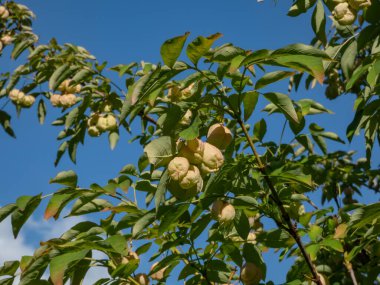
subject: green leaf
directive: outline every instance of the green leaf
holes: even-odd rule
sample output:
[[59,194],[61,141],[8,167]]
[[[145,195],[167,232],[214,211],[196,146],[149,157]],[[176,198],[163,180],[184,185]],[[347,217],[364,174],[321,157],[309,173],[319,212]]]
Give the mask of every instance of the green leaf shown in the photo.
[[113,235],[106,239],[105,241],[110,244],[113,249],[120,254],[124,255],[127,249],[127,242],[124,236],[117,234],[115,235]]
[[264,119],[262,119],[254,125],[254,129],[253,132],[254,136],[258,141],[262,142],[263,139],[267,131],[267,127],[266,122]]
[[327,60],[331,60],[330,56],[325,52],[312,46],[298,43],[299,44],[292,44],[276,50],[272,52],[271,57],[279,57],[291,55],[304,56],[308,56],[316,58],[319,58]]
[[246,240],[250,231],[250,227],[248,219],[243,210],[238,210],[235,217],[234,222],[235,227],[240,237]]
[[155,219],[156,215],[156,214],[152,212],[148,212],[140,218],[135,224],[133,227],[132,234],[133,237],[135,237],[145,229],[151,224],[152,224]]
[[46,107],[44,101],[41,99],[40,98],[38,105],[38,113],[37,113],[38,115],[39,123],[42,125],[44,122],[46,114]]
[[0,223],[16,210],[18,207],[17,208],[16,204],[12,203],[13,204],[9,204],[1,208],[0,209]]
[[67,269],[68,269],[69,265],[73,266],[72,265],[80,260],[81,260],[87,255],[88,251],[89,250],[80,250],[82,251],[70,252],[66,253],[53,258],[50,263],[50,276],[51,280],[54,285],[63,285],[64,283],[64,274]]
[[357,55],[358,52],[357,47],[357,41],[353,40],[347,47],[344,52],[340,61],[341,62],[341,66],[343,73],[346,78],[350,79],[353,69]]
[[356,209],[352,215],[350,221],[349,226],[354,228],[359,229],[369,224],[376,222],[377,220],[380,216],[380,202],[375,203],[367,205],[363,207]]
[[166,213],[160,220],[161,220],[158,231],[158,235],[162,235],[173,226],[175,227],[178,223],[180,217],[188,210],[189,206],[189,204],[184,204],[177,206],[173,206],[173,208]]
[[291,76],[295,74],[295,72],[285,71],[273,71],[275,72],[271,72],[267,73],[256,82],[255,89],[257,90],[262,88],[270,84],[286,78]]
[[309,236],[311,241],[316,242],[320,239],[321,239],[322,235],[323,229],[317,225],[312,225],[309,230]]
[[73,188],[77,187],[77,182],[78,178],[76,173],[72,170],[68,170],[70,171],[63,171],[57,174],[57,176],[51,179],[50,180],[49,182],[50,184],[55,183],[68,186]]
[[316,0],[296,0],[289,10],[288,12],[288,16],[295,17],[303,13],[306,13],[308,9],[309,9],[315,4]]
[[241,62],[240,66],[249,66],[256,63],[259,63],[265,60],[270,56],[271,52],[271,51],[264,49],[259,50],[255,51],[249,55]]
[[199,130],[202,123],[201,119],[197,116],[189,127],[180,132],[179,136],[184,139],[187,140],[191,140],[197,138],[199,135]]
[[274,92],[270,92],[272,93],[266,93],[265,92],[264,97],[278,107],[281,112],[291,121],[298,124],[299,123],[297,114],[293,105],[293,104],[292,100],[286,95],[281,93]]
[[172,156],[176,154],[176,144],[172,136],[162,136],[152,141],[144,147],[144,152],[147,156],[150,164],[157,165],[164,160],[170,159]]
[[54,219],[58,219],[60,213],[64,206],[70,201],[79,195],[79,193],[75,194],[69,193],[55,193],[49,201],[49,202],[45,210],[44,217],[47,220],[54,216]]
[[113,206],[112,204],[107,201],[103,199],[92,199],[89,201],[86,199],[78,199],[74,204],[70,213],[69,216],[77,216],[86,214],[91,213],[104,211],[112,208]]
[[363,66],[361,65],[354,70],[352,74],[352,76],[348,77],[348,81],[346,85],[346,89],[347,91],[351,89],[359,78],[361,78],[368,70],[371,65],[369,64]]
[[160,53],[163,60],[165,64],[171,68],[173,67],[176,61],[180,55],[183,48],[185,42],[187,38],[190,33],[186,32],[184,35],[175,37],[165,41],[161,47]]
[[327,40],[325,32],[326,18],[323,4],[321,0],[319,0],[313,12],[313,14],[311,20],[311,24],[314,32],[318,39],[325,45],[327,41]]
[[187,48],[186,53],[188,57],[194,65],[198,65],[197,64],[200,58],[206,54],[209,50],[214,42],[216,40],[222,36],[222,34],[218,33],[216,33],[206,38],[202,36],[197,37],[196,39],[189,44]]
[[19,232],[24,224],[39,205],[41,201],[41,194],[40,194],[36,196],[28,196],[20,197],[18,200],[18,204],[22,207],[12,213],[11,219],[13,234],[15,238],[17,237]]
[[157,188],[155,195],[155,205],[156,213],[158,210],[160,205],[165,199],[165,194],[167,186],[167,182],[169,178],[169,175],[167,169],[163,172],[158,185]]
[[10,123],[11,117],[9,114],[4,111],[0,110],[0,123],[2,126],[5,132],[9,135],[14,138],[16,137],[14,132],[12,128],[11,127]]
[[54,71],[49,80],[49,89],[54,90],[56,90],[59,85],[66,79],[67,79],[72,72],[68,63],[66,63],[61,66]]
[[117,130],[115,131],[111,131],[108,136],[109,142],[109,144],[112,151],[116,146],[119,139],[119,134]]
[[244,94],[243,100],[244,112],[244,121],[246,121],[249,119],[253,112],[256,106],[258,101],[259,93],[255,91],[249,91],[245,93]]
[[339,240],[333,239],[325,239],[321,241],[320,244],[321,245],[328,247],[336,251],[340,252],[344,252],[343,246],[341,242]]
[[15,45],[12,51],[11,56],[12,59],[17,59],[21,54],[21,53],[33,44],[34,44],[34,40],[32,40],[28,39],[28,40],[21,41],[15,44]]
[[13,276],[16,272],[19,267],[20,262],[18,261],[5,261],[3,266],[1,267],[0,268],[0,276],[8,275]]

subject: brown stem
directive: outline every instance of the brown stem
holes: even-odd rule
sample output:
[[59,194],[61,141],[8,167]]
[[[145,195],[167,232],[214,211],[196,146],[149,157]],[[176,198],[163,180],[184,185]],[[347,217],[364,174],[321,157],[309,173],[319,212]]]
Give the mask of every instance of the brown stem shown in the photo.
[[258,166],[259,170],[263,175],[266,182],[271,192],[274,201],[277,205],[281,213],[283,219],[287,225],[287,231],[293,238],[296,242],[313,276],[314,281],[319,285],[323,285],[320,280],[315,267],[306,251],[301,239],[297,231],[296,226],[291,220],[290,216],[286,211],[282,202],[278,195],[278,194],[274,186],[267,173],[265,166],[262,162],[254,144],[243,122],[239,117],[238,122],[242,129],[245,135],[257,161]]
[[354,285],[358,285],[358,283],[356,279],[355,273],[353,269],[352,264],[349,262],[345,262],[345,265],[349,273],[351,278]]

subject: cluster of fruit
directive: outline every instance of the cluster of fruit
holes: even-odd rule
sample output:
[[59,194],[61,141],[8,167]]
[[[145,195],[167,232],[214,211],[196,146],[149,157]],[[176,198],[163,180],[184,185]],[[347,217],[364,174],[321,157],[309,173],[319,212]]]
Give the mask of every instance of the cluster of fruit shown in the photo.
[[335,6],[332,12],[332,14],[337,22],[341,25],[350,25],[354,23],[356,19],[357,15],[357,12],[361,9],[362,9],[371,5],[371,1],[369,0],[332,0],[332,1]]
[[70,79],[66,79],[68,80],[65,80],[59,85],[58,90],[62,92],[62,96],[61,94],[54,94],[50,97],[50,101],[53,106],[58,107],[68,108],[76,104],[77,102],[77,97],[74,93],[79,93],[81,90],[81,86],[80,84],[72,85],[72,83]]
[[[174,183],[184,190],[197,189],[201,189],[203,185],[203,180],[202,175],[204,175],[218,171],[224,162],[224,158],[222,151],[232,140],[232,135],[229,129],[220,124],[215,124],[208,129],[207,142],[204,142],[198,138],[184,142],[180,141],[178,145],[179,151],[178,155],[171,160],[168,165],[168,171],[172,185]],[[219,142],[223,140],[223,144]]]
[[[2,35],[0,39],[0,52],[3,50],[4,46],[11,44],[13,41],[13,37],[8,34],[4,34],[6,35]],[[7,19],[8,18],[10,14],[9,10],[5,7],[4,6],[0,6],[0,18],[2,21]]]
[[89,135],[93,137],[97,137],[101,135],[103,132],[110,131],[117,129],[117,125],[118,125],[117,121],[115,117],[112,113],[108,113],[106,114],[92,114],[89,119],[88,118],[87,125],[88,129],[87,130]]
[[35,101],[35,97],[31,95],[25,95],[25,93],[17,89],[14,89],[9,92],[9,97],[11,101],[15,104],[24,108],[28,108],[32,106],[33,105]]
[[[165,272],[167,269],[167,267],[162,268],[158,270],[154,270],[158,264],[158,261],[151,266],[150,271],[151,272],[149,276],[147,274],[143,273],[136,274],[133,279],[135,283],[125,282],[121,284],[129,285],[136,284],[136,283],[142,285],[149,285],[150,281],[149,277],[154,280],[158,280],[156,281],[162,280],[165,276]],[[123,264],[127,265],[130,261],[135,261],[139,262],[139,257],[137,253],[133,251],[129,250],[126,256],[124,256],[121,260],[121,264]],[[110,265],[115,269],[116,267],[114,263]]]

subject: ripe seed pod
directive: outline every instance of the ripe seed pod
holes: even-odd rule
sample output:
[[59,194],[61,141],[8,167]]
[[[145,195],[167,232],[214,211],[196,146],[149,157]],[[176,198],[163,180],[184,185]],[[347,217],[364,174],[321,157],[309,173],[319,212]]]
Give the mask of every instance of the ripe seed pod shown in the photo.
[[185,177],[190,167],[190,163],[189,162],[186,158],[182,157],[176,157],[172,159],[168,165],[168,171],[170,176],[172,180],[178,181]]
[[219,200],[218,200],[213,203],[211,210],[211,213],[213,217],[217,219],[221,222],[229,222],[233,220],[235,216],[235,208],[230,204],[226,202]]
[[23,107],[27,108],[31,107],[34,103],[35,101],[35,97],[30,95],[25,95],[27,96],[22,97],[20,101],[20,105]]
[[100,136],[101,132],[99,130],[96,126],[90,126],[88,129],[88,134],[92,137],[96,137]]
[[60,96],[60,105],[65,108],[68,108],[76,104],[77,99],[75,95],[73,94],[65,94]]
[[209,173],[218,171],[221,166],[222,166],[224,162],[224,158],[223,155],[219,149],[212,145],[208,143],[204,143],[204,150],[203,152],[201,170],[205,173]]
[[224,205],[220,213],[219,217],[219,221],[222,222],[228,222],[233,221],[233,220],[235,217],[236,211],[235,213],[235,209],[232,204],[226,203],[226,205]]
[[183,126],[187,126],[190,125],[192,118],[193,114],[192,114],[191,110],[187,110],[186,112],[179,122],[179,124]]
[[187,145],[188,147],[192,152],[202,154],[204,150],[204,142],[197,138],[195,138],[195,139],[187,141]]
[[113,117],[115,116],[110,114],[106,116],[107,131],[108,130],[115,130],[113,129],[117,128],[117,121],[115,117]]
[[1,41],[0,42],[0,53],[2,51],[3,47],[3,45]]
[[190,163],[196,165],[202,163],[202,155],[196,152],[191,151],[188,146],[182,146],[179,152],[179,156],[184,157],[189,160]]
[[211,126],[208,131],[207,138],[207,142],[213,145],[222,150],[225,150],[227,147],[231,142],[233,138],[231,131],[226,127],[221,124],[218,123]]
[[177,102],[177,101],[181,100],[182,95],[181,92],[180,88],[176,85],[175,85],[168,89],[168,93],[167,97],[173,102]]
[[247,237],[247,242],[252,244],[256,244],[257,243],[256,240],[256,234],[252,232],[250,232]]
[[143,285],[149,285],[150,283],[149,279],[147,275],[143,273],[139,273],[141,274],[137,274],[134,279],[138,284]]
[[9,92],[9,96],[10,100],[14,102],[16,104],[20,104],[22,100],[22,99],[25,95],[24,92],[21,91],[17,89],[14,89]]
[[342,2],[344,3],[339,3],[334,9],[332,12],[333,15],[336,21],[341,25],[350,25],[354,23],[356,19],[356,11],[351,8],[347,2]]
[[13,39],[12,37],[8,35],[4,35],[3,38],[2,36],[0,40],[4,45],[8,45],[12,43]]
[[121,263],[123,264],[127,264],[132,260],[139,260],[139,257],[136,252],[132,251],[129,251],[127,255],[123,257]]
[[81,85],[79,84],[74,85],[70,85],[71,83],[71,79],[66,79],[59,85],[58,90],[64,93],[79,93],[81,90]]
[[185,189],[189,189],[193,187],[198,184],[199,180],[202,179],[200,173],[199,169],[195,166],[194,165],[190,165],[189,169],[184,177],[181,179],[179,184],[181,188]]
[[193,90],[193,86],[194,88],[195,83],[191,83],[189,86],[181,90],[181,95],[182,99],[187,99],[193,96],[194,95]]
[[[163,279],[165,274],[165,269],[166,271],[167,267],[164,267],[149,276],[154,280],[159,280]],[[158,262],[154,263],[151,267],[150,271],[153,271],[154,269],[158,264]]]
[[61,104],[60,99],[61,95],[57,94],[53,94],[50,98],[50,101],[53,106],[57,107],[61,107]]
[[9,16],[9,10],[7,10],[4,6],[0,6],[0,18],[5,19],[7,19]]

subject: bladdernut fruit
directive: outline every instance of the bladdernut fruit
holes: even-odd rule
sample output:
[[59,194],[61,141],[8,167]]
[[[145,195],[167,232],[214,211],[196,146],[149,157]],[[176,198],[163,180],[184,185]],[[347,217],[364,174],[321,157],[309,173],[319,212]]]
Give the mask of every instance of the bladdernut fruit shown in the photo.
[[129,251],[127,255],[123,257],[121,263],[123,264],[127,264],[132,260],[139,260],[139,257],[136,252],[132,251]]
[[192,165],[191,164],[185,176],[181,179],[179,184],[181,188],[185,189],[189,189],[197,185],[200,179],[202,179],[199,169],[196,166]]
[[140,273],[136,275],[134,279],[139,285],[149,285],[150,283],[149,278],[146,274],[142,273]]
[[[165,275],[165,271],[167,268],[168,267],[164,267],[149,276],[154,280],[161,280],[163,279]],[[154,263],[151,267],[150,271],[153,271],[154,269],[158,264],[158,262]]]
[[22,100],[22,99],[25,95],[24,92],[21,91],[17,89],[14,89],[9,92],[9,96],[10,100],[16,104],[20,104]]
[[77,97],[73,94],[64,94],[60,96],[60,105],[65,108],[68,108],[76,104],[77,100]]
[[4,7],[5,6],[0,6],[0,18],[5,19],[7,19],[9,16],[9,10]]
[[183,126],[187,126],[190,125],[193,115],[191,110],[187,110],[186,112],[179,122],[179,124]]
[[212,216],[219,220],[221,222],[228,222],[232,221],[235,217],[236,211],[235,213],[235,208],[229,203],[219,200],[218,200],[214,202],[212,206],[211,211]]
[[191,83],[189,86],[181,90],[181,95],[182,99],[187,99],[193,96],[194,95],[193,90],[193,86],[194,88],[195,83]]
[[351,8],[347,2],[342,2],[344,3],[339,3],[334,9],[332,12],[332,14],[336,20],[340,25],[350,25],[354,23],[356,19],[356,11],[352,8]]
[[204,151],[204,142],[201,140],[197,138],[195,138],[195,139],[187,141],[187,146],[192,152],[202,154]]
[[101,132],[99,130],[96,126],[92,126],[88,127],[88,131],[87,129],[89,135],[92,137],[96,137],[100,136]]
[[243,266],[243,267],[241,271],[240,278],[244,285],[255,285],[259,284],[259,283],[263,276],[262,277],[262,273],[259,267],[253,263],[249,262]]
[[1,37],[0,41],[5,45],[8,45],[12,43],[13,41],[13,37],[12,37],[8,35],[3,35],[5,36]]
[[207,142],[213,145],[222,150],[225,150],[227,147],[231,142],[233,138],[231,131],[226,127],[219,123],[218,123],[211,126],[208,131],[207,138]]
[[60,99],[61,95],[57,94],[53,94],[50,98],[50,103],[51,101],[52,106],[59,107],[61,107],[61,104]]
[[113,130],[116,128],[117,128],[117,121],[113,114],[108,114],[108,115],[100,117],[99,117],[97,122],[96,125],[99,130],[103,132]]
[[34,103],[35,101],[35,97],[30,95],[25,95],[27,96],[22,97],[20,101],[20,105],[23,107],[27,108],[31,107]]
[[189,160],[190,163],[193,164],[197,165],[201,163],[202,163],[202,154],[195,152],[191,151],[188,146],[184,145],[185,146],[182,146],[179,152],[179,156],[184,157]]
[[204,149],[202,159],[201,169],[203,173],[210,173],[218,171],[221,166],[222,166],[224,162],[224,158],[223,155],[220,150],[216,147],[206,142],[205,144],[204,142]]
[[175,85],[168,89],[168,93],[167,97],[173,102],[176,102],[181,100],[182,96],[181,90],[180,90],[179,86]]
[[178,181],[185,177],[190,167],[190,163],[189,162],[186,158],[182,157],[175,157],[169,162],[168,167],[169,176],[170,176],[172,180]]
[[74,85],[70,85],[71,83],[71,79],[66,79],[59,85],[58,90],[64,93],[79,93],[81,90],[81,85],[79,84]]

